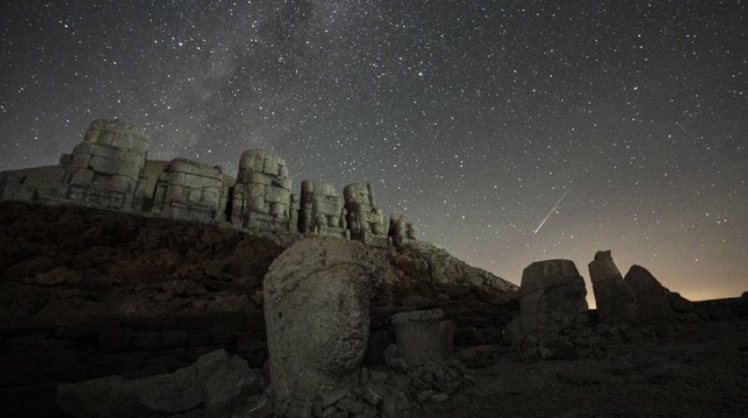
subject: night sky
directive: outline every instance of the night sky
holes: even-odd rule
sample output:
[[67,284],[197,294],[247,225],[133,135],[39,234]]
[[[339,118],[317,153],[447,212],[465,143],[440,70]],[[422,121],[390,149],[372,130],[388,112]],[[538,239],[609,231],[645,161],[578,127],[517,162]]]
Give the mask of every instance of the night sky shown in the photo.
[[420,1],[281,1],[157,0],[65,1],[7,0],[0,8],[0,171],[57,163],[60,153],[73,151],[92,119],[119,117],[145,130],[151,137],[150,159],[189,158],[220,166],[234,175],[242,150],[262,146],[286,159],[296,190],[303,179],[317,179],[338,185],[367,181],[374,184],[378,206],[386,212],[404,212],[415,224],[422,239],[441,246],[466,261],[519,284],[523,267],[538,259],[567,258],[574,261],[584,277],[596,250],[611,250],[622,274],[634,263],[648,268],[664,285],[692,299],[737,296],[748,287],[748,2],[739,0],[615,1],[492,1],[484,0]]

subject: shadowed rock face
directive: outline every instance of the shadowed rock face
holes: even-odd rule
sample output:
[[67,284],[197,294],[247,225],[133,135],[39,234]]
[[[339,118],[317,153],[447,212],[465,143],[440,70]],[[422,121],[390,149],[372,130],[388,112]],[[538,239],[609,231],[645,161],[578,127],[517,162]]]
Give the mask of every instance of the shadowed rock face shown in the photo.
[[367,260],[368,251],[364,245],[358,242],[332,238],[299,240],[272,263],[264,282],[264,297],[271,382],[277,398],[276,413],[283,415],[289,410],[308,409],[320,389],[349,388],[357,384],[359,366],[363,358],[369,334],[369,306],[373,268]]
[[587,309],[585,284],[583,278],[579,274],[573,262],[569,260],[548,260],[533,263],[524,270],[521,284],[518,295],[520,304],[522,334],[536,339],[538,345],[544,346],[556,340],[561,330],[570,326],[576,316]]
[[675,315],[669,301],[670,292],[664,287],[660,283],[646,268],[634,264],[629,270],[624,279],[626,283],[633,291],[636,296],[638,307],[639,318],[643,323],[658,322],[667,322],[675,320]]
[[636,297],[630,287],[625,283],[621,274],[613,261],[610,251],[600,251],[595,254],[595,259],[588,266],[597,305],[597,311],[601,321],[611,325],[632,324],[638,322]]

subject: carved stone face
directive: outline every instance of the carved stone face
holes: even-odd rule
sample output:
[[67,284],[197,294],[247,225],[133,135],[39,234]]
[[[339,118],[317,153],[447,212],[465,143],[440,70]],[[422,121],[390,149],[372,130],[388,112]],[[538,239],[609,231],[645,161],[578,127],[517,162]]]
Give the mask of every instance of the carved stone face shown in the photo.
[[307,354],[307,364],[325,374],[336,375],[348,373],[358,367],[363,358],[367,345],[369,326],[369,302],[362,288],[344,275],[350,272],[340,271],[340,277],[336,277],[328,271],[310,277],[300,286],[299,294],[306,295],[304,299],[309,313],[302,322],[306,332],[306,339],[299,342],[299,349]]
[[372,205],[372,200],[370,192],[366,184],[352,184],[347,186],[346,185],[345,193],[346,201],[352,203],[356,203],[360,205]]

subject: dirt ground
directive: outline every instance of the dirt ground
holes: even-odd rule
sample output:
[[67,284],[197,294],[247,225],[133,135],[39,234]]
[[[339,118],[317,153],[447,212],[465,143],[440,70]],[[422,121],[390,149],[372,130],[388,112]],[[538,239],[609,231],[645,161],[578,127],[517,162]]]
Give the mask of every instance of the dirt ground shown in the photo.
[[524,363],[501,359],[485,368],[475,370],[476,385],[455,396],[447,402],[429,405],[424,409],[410,412],[413,418],[503,417],[522,418],[558,418],[689,417],[748,417],[748,319],[687,324],[682,335],[672,338],[610,346],[604,359],[567,361],[551,361]]

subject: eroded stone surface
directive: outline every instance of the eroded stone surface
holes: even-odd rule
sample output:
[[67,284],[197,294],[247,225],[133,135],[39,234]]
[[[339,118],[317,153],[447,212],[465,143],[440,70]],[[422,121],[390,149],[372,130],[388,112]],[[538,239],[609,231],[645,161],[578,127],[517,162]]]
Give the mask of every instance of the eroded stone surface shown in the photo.
[[231,224],[253,229],[269,231],[296,231],[296,212],[298,208],[292,207],[292,201],[296,202],[291,193],[291,182],[286,164],[283,159],[269,151],[260,149],[251,149],[243,152],[241,156],[237,181],[232,193]]
[[209,221],[220,221],[225,220],[225,209],[227,201],[227,189],[224,184],[222,168],[184,159],[179,158],[171,161],[158,178],[153,199],[153,211],[173,218]]
[[347,211],[347,224],[351,234],[351,238],[366,243],[374,243],[378,237],[381,239],[386,238],[385,222],[384,216],[380,210],[376,208],[373,189],[370,183],[355,183],[345,186],[344,193],[345,207]]
[[61,198],[86,205],[128,210],[132,209],[141,210],[146,179],[141,174],[145,164],[149,141],[148,137],[139,130],[120,120],[109,120],[99,119],[92,122],[81,143],[74,148],[72,155],[62,155],[61,164],[64,169],[63,183],[60,188]]
[[530,350],[534,347],[546,347],[557,342],[562,330],[569,328],[580,313],[587,310],[586,291],[584,281],[573,262],[569,260],[548,260],[535,262],[524,270],[522,280],[518,294],[520,306],[520,334],[523,338],[522,344],[526,345]]
[[410,365],[421,365],[431,361],[444,361],[452,354],[454,327],[451,321],[444,320],[444,315],[441,309],[428,310],[398,313],[392,317],[392,323],[395,329],[398,353]]
[[260,371],[250,369],[245,361],[222,350],[201,356],[194,365],[179,370],[173,374],[156,376],[137,380],[126,380],[118,376],[113,376],[58,386],[57,404],[64,412],[78,418],[114,418],[140,416],[161,416],[177,414],[199,409],[206,416],[220,416],[230,411],[234,398],[239,406],[249,395],[259,393],[262,389],[262,377]]
[[669,302],[669,290],[662,286],[660,282],[645,268],[638,265],[633,265],[624,278],[625,282],[632,290],[636,297],[638,308],[638,313],[640,321],[644,323],[659,322],[667,322],[675,320],[675,314]]
[[301,191],[299,226],[299,231],[303,233],[313,233],[317,235],[327,236],[346,237],[350,234],[347,233],[346,214],[343,200],[337,193],[332,185],[316,181],[306,180],[302,182]]
[[613,325],[635,324],[638,320],[636,296],[629,286],[625,283],[621,274],[613,261],[610,251],[598,251],[595,255],[595,259],[588,266],[597,306],[597,311],[601,321]]
[[368,251],[364,245],[357,242],[333,238],[301,239],[285,251],[271,265],[264,282],[264,301],[271,382],[276,398],[276,414],[293,416],[294,411],[308,411],[318,391],[352,387],[356,385],[369,334],[369,305],[373,268],[367,260]]

